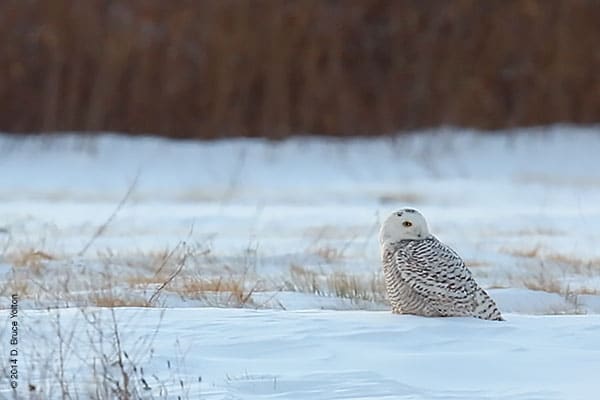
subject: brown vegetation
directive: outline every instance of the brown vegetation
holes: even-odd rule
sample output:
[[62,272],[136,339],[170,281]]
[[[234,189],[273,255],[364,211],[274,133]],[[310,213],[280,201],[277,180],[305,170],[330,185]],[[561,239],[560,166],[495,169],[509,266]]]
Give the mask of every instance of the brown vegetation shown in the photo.
[[280,137],[295,133],[370,134],[443,124],[495,128],[567,121],[584,123],[600,121],[600,86],[597,44],[600,34],[600,2],[581,0],[482,1],[362,0],[333,1],[231,0],[206,0],[201,2],[78,0],[0,2],[0,130],[18,132],[77,130],[88,131],[109,130],[185,137],[208,138],[234,135]]
[[92,293],[88,298],[89,304],[99,307],[108,307],[112,308],[119,307],[149,307],[151,306],[149,302],[143,299],[128,297],[121,295]]
[[541,258],[541,251],[542,249],[540,245],[536,245],[536,246],[528,248],[501,248],[500,251],[507,254],[517,257],[528,258]]
[[229,307],[243,307],[255,305],[252,296],[256,292],[265,290],[261,286],[261,282],[256,281],[250,284],[246,273],[237,277],[232,276],[224,277],[223,276],[205,279],[195,277],[185,280],[181,286],[173,289],[177,293],[186,298],[203,300],[207,304],[212,306]]
[[20,268],[27,268],[37,274],[42,272],[47,262],[56,259],[56,257],[46,252],[30,248],[27,248],[20,251],[10,252],[6,255],[6,258],[9,263],[15,267]]
[[600,258],[594,257],[588,258],[584,258],[568,253],[561,253],[548,249],[544,249],[539,244],[534,247],[528,248],[501,248],[500,252],[517,257],[528,259],[535,259],[542,265],[549,263],[560,266],[562,270],[569,271],[580,275],[595,276],[600,270]]
[[290,277],[286,280],[282,290],[313,294],[321,296],[334,296],[340,298],[349,299],[354,302],[364,301],[378,303],[386,303],[387,301],[384,279],[381,273],[367,274],[356,274],[339,271],[334,271],[330,273],[317,272],[298,265],[292,265],[290,268]]

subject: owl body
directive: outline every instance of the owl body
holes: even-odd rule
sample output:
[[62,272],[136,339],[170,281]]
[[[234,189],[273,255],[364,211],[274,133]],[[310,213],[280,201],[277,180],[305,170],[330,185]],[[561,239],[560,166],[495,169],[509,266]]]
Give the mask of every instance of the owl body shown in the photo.
[[[392,312],[402,314],[413,314],[431,317],[468,316],[491,320],[502,320],[502,316],[495,303],[484,290],[480,288],[458,254],[429,233],[424,219],[416,210],[405,209],[389,217],[382,229],[381,251],[382,261],[388,297],[392,307]],[[399,225],[390,230],[383,231],[391,217],[393,225]],[[401,232],[405,227],[408,232]]]

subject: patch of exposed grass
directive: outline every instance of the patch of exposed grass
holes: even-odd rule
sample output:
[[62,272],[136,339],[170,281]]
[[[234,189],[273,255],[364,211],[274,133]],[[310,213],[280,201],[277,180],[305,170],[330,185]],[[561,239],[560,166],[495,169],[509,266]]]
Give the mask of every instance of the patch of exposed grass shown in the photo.
[[[303,261],[296,261],[286,270],[261,276],[262,262],[256,245],[237,255],[221,255],[213,253],[206,244],[187,244],[183,242],[171,249],[114,252],[108,249],[87,258],[70,259],[65,256],[58,257],[51,252],[39,250],[41,246],[31,245],[5,253],[5,259],[13,265],[12,272],[4,275],[4,281],[0,283],[1,294],[17,293],[37,306],[51,306],[148,307],[170,304],[174,300],[197,300],[194,304],[222,307],[277,307],[277,296],[285,296],[280,292],[295,292],[324,297],[345,299],[362,308],[366,303],[387,304],[384,279],[380,271],[363,273],[343,269],[345,245],[338,241],[332,244],[318,242],[305,249]],[[600,292],[592,287],[567,287],[564,282],[576,282],[569,273],[595,276],[600,270],[600,259],[585,259],[565,253],[551,252],[534,243],[528,248],[503,248],[503,252],[518,258],[517,262],[522,263],[523,270],[508,278],[497,279],[498,268],[492,268],[489,262],[478,259],[466,260],[467,267],[472,268],[477,278],[497,283],[502,287],[521,287],[572,296],[584,294],[596,294]],[[274,301],[264,299],[273,295]]]
[[376,274],[369,275],[359,274],[354,274],[338,271],[329,274],[319,273],[309,269],[296,265],[291,265],[289,272],[289,276],[284,282],[284,286],[285,290],[319,295],[320,296],[333,296],[350,300],[354,302],[363,301],[383,303],[387,302],[385,283],[382,274]]
[[386,298],[385,282],[381,274],[375,274],[369,277],[341,272],[336,272],[326,277],[327,290],[336,297],[349,299],[355,302],[360,300],[372,302],[385,302]]
[[581,274],[591,275],[600,272],[600,258],[595,258],[585,259],[575,256],[568,254],[554,253],[550,253],[545,255],[545,260],[553,262],[562,265],[566,266],[572,271]]
[[31,248],[24,249],[11,252],[6,255],[6,261],[13,266],[19,268],[27,268],[36,274],[40,274],[44,269],[48,262],[57,259],[57,257],[47,252]]
[[562,294],[566,291],[566,287],[559,280],[547,273],[540,273],[533,276],[527,277],[522,279],[523,286],[531,290],[543,291],[551,293],[555,293]]
[[499,250],[503,253],[511,255],[516,257],[529,258],[540,258],[540,253],[542,249],[540,245],[533,246],[535,247],[525,249],[521,248],[502,248]]
[[511,235],[526,236],[557,236],[564,235],[564,232],[556,229],[550,228],[539,227],[535,228],[523,229],[511,232]]
[[210,277],[206,278],[197,276],[192,276],[181,279],[179,284],[172,287],[172,291],[186,298],[201,300],[207,304],[212,306],[227,307],[251,307],[257,305],[252,297],[254,293],[268,290],[263,281],[251,278],[245,270],[241,275],[230,274],[226,276]]
[[140,298],[136,298],[129,296],[124,295],[120,296],[112,293],[93,293],[88,296],[89,302],[93,305],[99,307],[115,308],[116,307],[150,307],[151,305],[147,300]]
[[139,275],[129,275],[124,278],[124,282],[131,288],[140,288],[140,287],[144,288],[153,285],[159,284],[165,281],[169,277],[162,275],[157,276]]
[[581,176],[577,177],[569,176],[570,177],[544,174],[522,174],[513,178],[515,182],[526,184],[537,184],[566,187],[589,188],[596,188],[600,186],[600,181],[594,177],[589,177]]
[[290,268],[288,278],[284,280],[284,289],[288,291],[299,292],[320,295],[325,295],[322,291],[323,287],[320,275],[314,271],[305,268],[294,264]]
[[480,231],[480,235],[487,237],[504,237],[513,238],[517,236],[521,236],[530,238],[533,237],[541,237],[564,236],[566,232],[556,229],[552,227],[530,227],[522,229],[496,229],[488,227]]
[[585,287],[580,287],[575,290],[576,293],[580,295],[599,295],[600,293],[600,289],[596,288],[594,288],[583,286]]
[[8,280],[3,283],[0,289],[0,295],[5,296],[9,296],[13,294],[18,294],[20,298],[26,297],[33,293],[32,292],[30,285],[28,281],[23,279],[17,279],[13,278]]
[[424,198],[421,194],[410,192],[387,192],[379,195],[378,200],[380,204],[419,204],[424,202]]
[[340,249],[328,246],[324,246],[316,248],[312,251],[315,255],[319,256],[322,260],[328,263],[332,263],[340,260],[344,258],[343,249]]
[[600,258],[583,258],[570,254],[561,253],[545,250],[539,244],[529,249],[517,249],[503,248],[499,251],[517,257],[531,259],[538,259],[542,263],[555,266],[560,267],[563,271],[583,275],[594,275],[600,272]]
[[495,284],[488,285],[486,289],[505,289],[510,288],[510,286],[497,283],[493,283]]
[[471,260],[465,260],[465,265],[469,268],[474,268],[487,267],[491,266],[491,263],[481,260],[469,259]]

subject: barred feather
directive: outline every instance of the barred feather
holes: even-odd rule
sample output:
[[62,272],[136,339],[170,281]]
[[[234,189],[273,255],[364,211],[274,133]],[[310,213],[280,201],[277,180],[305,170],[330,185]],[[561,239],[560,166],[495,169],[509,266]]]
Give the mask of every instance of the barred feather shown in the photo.
[[461,258],[451,249],[430,234],[428,237],[420,240],[403,240],[382,244],[382,260],[388,295],[394,313],[413,314],[428,316],[471,316],[488,320],[504,320],[495,303],[484,290],[479,287]]

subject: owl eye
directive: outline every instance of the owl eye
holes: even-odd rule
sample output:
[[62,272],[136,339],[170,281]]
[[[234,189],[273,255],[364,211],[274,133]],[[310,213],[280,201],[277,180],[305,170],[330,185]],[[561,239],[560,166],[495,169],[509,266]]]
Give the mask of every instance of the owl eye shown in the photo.
[[412,222],[408,221],[405,221],[401,224],[405,227],[409,227],[412,226]]

